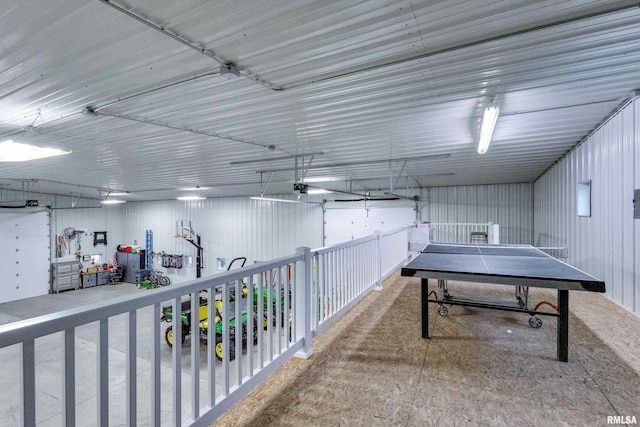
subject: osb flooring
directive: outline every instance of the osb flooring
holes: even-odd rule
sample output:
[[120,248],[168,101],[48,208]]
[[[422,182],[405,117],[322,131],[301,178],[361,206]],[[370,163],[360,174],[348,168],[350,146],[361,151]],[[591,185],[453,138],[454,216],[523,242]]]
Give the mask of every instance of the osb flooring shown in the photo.
[[[544,316],[541,329],[529,328],[527,314],[450,306],[448,317],[437,316],[435,305],[431,305],[430,316],[432,340],[421,339],[419,279],[402,277],[397,272],[384,283],[383,290],[372,292],[326,332],[313,340],[314,354],[309,360],[292,359],[216,422],[215,426],[416,426],[435,425],[558,426],[598,426],[607,424],[607,416],[640,416],[640,319],[597,294],[573,291],[570,295],[570,351],[568,364],[556,361],[556,319]],[[472,295],[500,299],[513,299],[513,287],[449,282],[451,295]],[[531,288],[533,303],[543,300],[555,302],[555,292]]]

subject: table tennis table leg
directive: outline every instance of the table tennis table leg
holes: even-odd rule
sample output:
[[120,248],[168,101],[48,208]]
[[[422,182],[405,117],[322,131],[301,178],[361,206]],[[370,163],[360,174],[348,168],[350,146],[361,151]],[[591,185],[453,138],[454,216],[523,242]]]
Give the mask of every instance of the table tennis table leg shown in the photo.
[[422,338],[430,339],[429,332],[429,315],[428,300],[429,296],[428,285],[428,279],[422,277],[421,282],[421,300],[422,308],[421,306],[422,322]]
[[558,314],[559,316],[557,322],[557,357],[560,362],[568,362],[568,340],[569,330],[568,326],[569,320],[569,290],[558,290]]

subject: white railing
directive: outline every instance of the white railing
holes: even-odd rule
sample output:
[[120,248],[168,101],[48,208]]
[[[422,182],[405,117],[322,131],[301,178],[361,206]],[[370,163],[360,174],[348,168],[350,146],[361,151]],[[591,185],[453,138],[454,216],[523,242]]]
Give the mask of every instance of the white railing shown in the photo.
[[483,234],[487,243],[499,243],[499,225],[492,223],[430,223],[429,226],[433,231],[433,242],[444,243],[481,243],[481,238]]
[[380,289],[383,280],[407,261],[407,226],[386,233],[377,232],[373,235],[324,248],[316,249],[312,251],[314,259],[312,294],[312,313],[317,313],[317,317],[312,318],[312,328],[315,333],[321,333],[373,289]]
[[[312,354],[311,339],[372,290],[407,259],[407,229],[403,228],[317,250],[299,248],[295,255],[257,264],[217,275],[146,292],[142,296],[120,298],[0,326],[0,356],[4,358],[3,363],[21,367],[13,379],[22,385],[22,395],[13,399],[22,412],[12,415],[16,425],[35,425],[43,412],[61,414],[62,424],[74,426],[81,399],[95,402],[95,423],[83,416],[90,424],[209,425],[292,356],[308,357]],[[58,413],[36,397],[43,395],[41,375],[51,375],[36,369],[36,359],[43,359],[42,353],[62,368],[57,377],[62,389]],[[122,352],[113,352],[114,337],[110,340],[110,330],[127,330],[125,343],[115,343]],[[148,398],[138,399],[139,389],[149,389]],[[207,360],[201,360],[201,341],[205,342]],[[117,399],[125,410],[109,411]],[[187,334],[191,335],[190,346],[179,345]],[[162,378],[171,378],[170,386],[161,387]],[[79,375],[84,370],[94,371],[96,375]],[[160,317],[170,320],[165,326],[161,326]],[[173,417],[160,416],[170,411]],[[116,378],[120,371],[125,378]],[[93,366],[86,367],[88,359]]]
[[[185,423],[208,425],[279,366],[298,352],[303,355],[310,354],[310,339],[304,340],[304,329],[310,328],[299,300],[309,299],[309,287],[304,274],[310,264],[309,250],[305,249],[294,255],[186,283],[146,292],[143,296],[121,298],[0,326],[0,349],[12,346],[20,346],[14,366],[22,366],[21,379],[23,393],[21,401],[22,413],[15,425],[36,425],[36,409],[44,409],[42,404],[36,401],[36,348],[39,340],[51,341],[51,334],[62,334],[61,375],[63,393],[60,411],[64,425],[76,425],[76,390],[83,389],[83,400],[90,389],[97,406],[95,425],[124,422],[135,426],[139,411],[150,414],[144,425],[181,425]],[[109,341],[110,323],[121,325],[121,315],[125,316],[127,335],[125,346],[125,385],[125,414],[109,412],[110,374],[114,376],[119,360],[110,360]],[[201,300],[211,302],[196,310],[185,310],[185,316],[171,316],[172,346],[168,371],[162,357],[167,355],[167,347],[161,346],[162,334],[160,318],[162,306],[167,304],[173,314],[183,310],[183,297],[188,295],[191,307],[201,307]],[[90,356],[75,357],[80,336],[86,336],[86,325],[97,325],[95,341]],[[149,398],[147,402],[138,402],[139,370],[152,372],[148,377]],[[182,368],[183,347],[179,345],[188,331],[192,334],[189,369]],[[85,365],[88,360],[94,360],[97,377],[77,377],[78,365]],[[170,396],[161,395],[161,376],[166,378],[169,370],[172,381]],[[207,360],[201,373],[200,341],[206,339]],[[161,417],[167,410],[160,403],[168,400],[172,402],[173,418]],[[151,334],[139,336],[136,329],[143,324],[151,326]],[[138,348],[152,349],[148,360],[139,357]],[[199,323],[206,317],[212,327]],[[184,325],[188,313],[191,329]],[[200,396],[201,388],[205,388],[206,399]],[[189,379],[190,385],[183,386],[183,378]],[[205,378],[206,387],[201,385],[201,377]],[[43,352],[51,357],[49,348]],[[211,319],[219,320],[215,327]],[[2,363],[13,363],[6,359]],[[245,293],[244,297],[234,298]]]

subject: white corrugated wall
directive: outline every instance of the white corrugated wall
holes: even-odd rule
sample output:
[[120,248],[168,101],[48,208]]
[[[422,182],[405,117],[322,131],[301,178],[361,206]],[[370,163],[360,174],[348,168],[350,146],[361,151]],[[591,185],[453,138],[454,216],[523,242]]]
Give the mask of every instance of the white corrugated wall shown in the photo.
[[[51,258],[55,263],[56,234],[60,234],[68,227],[86,231],[89,235],[81,237],[82,254],[102,254],[104,262],[111,262],[118,245],[137,244],[144,248],[146,230],[153,230],[153,250],[193,257],[193,266],[166,270],[174,283],[195,278],[195,247],[183,239],[176,238],[176,220],[189,220],[194,223],[204,249],[204,265],[203,276],[217,273],[217,258],[224,258],[227,264],[235,257],[246,256],[248,262],[265,261],[278,257],[293,254],[297,247],[306,246],[316,248],[323,246],[323,208],[318,204],[288,203],[252,200],[246,197],[230,197],[187,202],[174,200],[151,202],[130,202],[123,205],[102,205],[96,200],[65,196],[56,196],[39,193],[28,196],[53,207],[51,218]],[[108,245],[93,246],[93,235],[94,231],[107,231]],[[2,200],[24,200],[26,194],[6,190],[2,192]],[[63,258],[73,258],[76,248],[74,239],[71,243],[71,251],[65,250]],[[161,269],[160,258],[156,256],[153,267]],[[91,264],[85,261],[85,268]]]
[[[120,244],[133,244],[135,240],[141,246],[145,247],[145,230],[153,230],[153,248],[155,252],[162,251],[171,254],[181,254],[185,256],[185,265],[188,256],[193,257],[193,267],[185,266],[181,269],[169,269],[168,273],[174,282],[195,278],[195,264],[196,248],[185,240],[176,237],[176,220],[188,220],[195,224],[196,231],[201,237],[201,244],[204,249],[204,265],[203,276],[218,273],[217,258],[224,258],[227,264],[235,257],[247,256],[247,262],[265,261],[278,257],[293,254],[297,247],[306,246],[313,248],[322,247],[322,209],[320,205],[258,201],[243,197],[230,197],[187,202],[175,201],[141,202],[127,203],[124,208],[124,234],[128,240]],[[155,267],[159,268],[159,261],[157,257]]]
[[[55,236],[62,233],[66,228],[71,227],[77,230],[83,230],[88,234],[81,237],[80,244],[80,249],[83,255],[102,255],[103,263],[111,263],[117,246],[124,237],[123,231],[121,226],[123,217],[123,205],[101,205],[98,200],[81,199],[77,200],[71,197],[63,196],[52,196],[54,208],[51,215],[52,252],[52,259],[55,263]],[[107,245],[101,244],[93,245],[95,231],[102,232],[107,231]],[[62,254],[62,258],[73,257],[75,251],[78,237],[67,243],[69,250]],[[83,266],[88,267],[91,263],[84,261]]]
[[532,232],[532,186],[528,183],[515,184],[439,187],[423,188],[420,193],[421,207],[420,211],[421,221],[428,221],[434,223],[483,223],[492,222],[500,225],[500,243],[530,244]]
[[[627,105],[534,183],[535,202],[534,217],[535,243],[541,245],[568,246],[569,263],[604,280],[607,286],[607,297],[635,314],[640,315],[640,266],[640,220],[633,218],[633,190],[640,187],[640,173],[635,172],[640,169],[640,101],[637,99]],[[591,180],[591,217],[578,217],[576,205],[577,182]]]

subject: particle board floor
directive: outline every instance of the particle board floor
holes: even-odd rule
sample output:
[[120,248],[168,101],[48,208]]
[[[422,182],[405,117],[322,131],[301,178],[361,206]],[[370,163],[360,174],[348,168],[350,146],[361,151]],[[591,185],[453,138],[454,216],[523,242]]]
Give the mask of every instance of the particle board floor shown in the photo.
[[[570,351],[568,364],[556,361],[556,320],[545,316],[541,329],[531,329],[524,314],[451,306],[447,317],[438,316],[435,309],[430,310],[432,340],[420,339],[420,279],[401,277],[398,272],[386,280],[382,291],[371,293],[326,332],[314,340],[314,354],[309,360],[293,359],[217,421],[215,426],[411,426],[440,425],[554,426],[563,425],[590,426],[607,425],[607,416],[640,416],[640,319],[597,294],[570,292]],[[449,281],[451,295],[480,295],[484,297],[511,298],[513,288],[493,285],[468,285]],[[536,302],[543,300],[555,302],[555,291],[531,289],[531,298]]]

